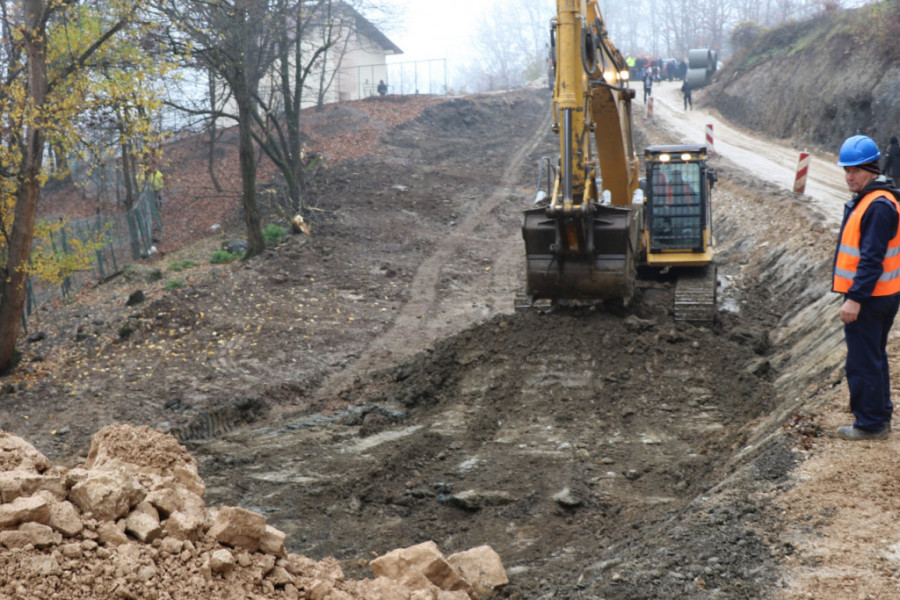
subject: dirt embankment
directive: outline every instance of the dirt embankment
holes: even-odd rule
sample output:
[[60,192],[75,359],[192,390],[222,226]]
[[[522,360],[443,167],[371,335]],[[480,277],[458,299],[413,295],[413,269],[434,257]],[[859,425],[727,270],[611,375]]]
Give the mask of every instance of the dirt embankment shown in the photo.
[[900,66],[897,61],[896,33],[900,26],[897,15],[886,3],[877,3],[851,11],[836,11],[808,21],[789,23],[765,32],[751,45],[738,51],[703,92],[703,106],[713,107],[728,119],[749,129],[775,138],[792,138],[799,144],[834,151],[846,137],[861,132],[871,135],[882,147],[886,147],[890,137],[900,133]]

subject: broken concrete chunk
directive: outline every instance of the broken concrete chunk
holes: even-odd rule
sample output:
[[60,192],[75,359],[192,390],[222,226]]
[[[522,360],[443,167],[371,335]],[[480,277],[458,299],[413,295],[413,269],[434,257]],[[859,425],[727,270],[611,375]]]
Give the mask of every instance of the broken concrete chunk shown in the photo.
[[0,528],[12,528],[26,522],[35,522],[45,524],[50,520],[50,506],[46,499],[37,495],[32,497],[22,497],[16,498],[13,502],[0,505]]
[[134,476],[122,467],[112,471],[89,471],[86,476],[72,487],[69,493],[69,499],[85,514],[90,515],[100,520],[114,520],[125,516],[136,505],[144,499],[146,492],[138,483]]
[[184,547],[184,542],[175,538],[169,537],[163,537],[160,543],[160,550],[166,554],[177,555],[181,553]]
[[209,568],[213,573],[226,574],[232,570],[236,564],[235,558],[231,551],[224,549],[220,549],[211,553],[209,561]]
[[42,473],[52,466],[51,461],[42,454],[31,444],[19,437],[4,431],[0,431],[0,467],[0,471],[6,471],[19,469]]
[[57,531],[67,537],[71,537],[77,535],[83,531],[84,525],[80,515],[74,505],[67,501],[49,501],[50,517],[47,524]]
[[462,591],[473,597],[477,597],[469,584],[455,568],[446,560],[433,540],[406,548],[394,550],[371,561],[369,566],[375,577],[385,577],[399,581],[414,589],[424,589],[428,582],[443,591]]
[[183,512],[178,511],[171,514],[165,522],[163,528],[165,535],[173,537],[179,540],[188,541],[195,541],[204,525],[205,520]]
[[275,528],[266,524],[264,534],[260,541],[260,545],[259,550],[265,553],[280,557],[286,556],[285,544],[286,538],[286,534]]
[[0,501],[8,503],[22,496],[32,496],[43,490],[51,492],[56,499],[65,499],[65,483],[64,476],[58,472],[48,471],[48,474],[40,474],[30,470],[19,469],[11,471],[0,472]]
[[162,532],[162,527],[154,508],[153,511],[135,510],[129,514],[125,521],[126,527],[126,532],[144,543],[150,543],[154,540],[159,537]]
[[212,525],[209,530],[209,535],[221,543],[234,547],[242,548],[252,552],[256,551],[260,547],[260,542],[266,532],[265,518],[257,513],[245,509],[233,507],[221,507],[214,516]]
[[553,495],[552,499],[562,506],[568,508],[574,508],[582,505],[583,504],[582,500],[571,488],[567,487]]
[[98,525],[97,529],[98,539],[99,542],[107,546],[118,546],[129,542],[128,538],[125,534],[114,522],[108,521],[104,521]]
[[289,574],[287,570],[283,567],[278,566],[273,569],[269,576],[269,578],[276,587],[283,587],[289,584],[294,584],[295,582],[294,578]]
[[61,544],[62,540],[62,535],[56,532],[49,526],[33,522],[24,523],[19,526],[19,531],[23,532],[29,537],[32,544],[37,548],[45,548],[49,546]]
[[42,555],[33,557],[26,557],[23,562],[23,566],[36,577],[57,576],[62,575],[62,570],[58,562],[54,556],[50,555]]
[[448,562],[455,567],[472,586],[477,594],[484,600],[497,594],[499,590],[509,583],[508,577],[499,555],[489,545],[484,545],[462,552],[456,553],[447,558]]
[[11,550],[16,549],[24,549],[32,544],[31,539],[27,532],[16,530],[5,530],[0,532],[0,545],[1,545]]

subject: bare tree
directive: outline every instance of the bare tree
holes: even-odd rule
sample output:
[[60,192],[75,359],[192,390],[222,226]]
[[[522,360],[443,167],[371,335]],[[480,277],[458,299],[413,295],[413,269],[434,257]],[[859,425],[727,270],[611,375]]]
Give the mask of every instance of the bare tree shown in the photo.
[[[178,13],[169,5],[159,5],[183,34],[183,39],[173,38],[185,51],[188,39],[195,45],[190,59],[213,74],[208,91],[209,108],[188,110],[208,113],[211,169],[218,119],[225,118],[236,120],[238,125],[243,190],[242,197],[248,234],[248,257],[263,249],[258,203],[256,199],[256,150],[261,151],[275,164],[284,178],[291,211],[298,214],[303,206],[303,197],[310,183],[310,158],[304,151],[301,129],[302,109],[311,105],[323,106],[361,17],[353,6],[340,0],[269,0],[261,5],[248,0],[236,0],[231,4],[209,4],[202,0],[180,0]],[[378,7],[376,2],[368,2],[367,6]],[[224,83],[224,90],[215,82]]]
[[[284,15],[291,15],[275,35],[273,51],[274,56],[270,94],[259,100],[261,111],[257,116],[256,140],[265,154],[276,164],[285,179],[292,212],[296,214],[301,212],[303,195],[308,186],[307,170],[308,162],[303,149],[301,130],[301,114],[305,98],[312,95],[318,107],[322,105],[327,87],[334,76],[325,73],[329,51],[339,45],[345,46],[347,16],[346,7],[331,0],[306,1],[302,0],[276,0],[277,7]],[[333,59],[338,66],[343,52],[336,52]],[[311,94],[305,92],[312,87]]]
[[273,33],[286,16],[274,10],[278,4],[253,0],[238,0],[210,3],[203,0],[176,0],[157,5],[174,28],[170,33],[170,42],[174,50],[183,56],[191,55],[194,60],[226,83],[236,106],[239,135],[239,160],[242,184],[242,203],[248,242],[247,258],[261,253],[265,248],[256,193],[257,166],[253,127],[259,122],[258,105],[260,83],[272,64]]
[[472,40],[472,45],[478,56],[481,72],[469,70],[469,84],[474,77],[486,83],[488,89],[496,89],[522,83],[527,75],[537,76],[543,69],[547,56],[550,20],[556,13],[553,3],[545,0],[513,0],[502,5],[494,5],[492,9],[482,15]]

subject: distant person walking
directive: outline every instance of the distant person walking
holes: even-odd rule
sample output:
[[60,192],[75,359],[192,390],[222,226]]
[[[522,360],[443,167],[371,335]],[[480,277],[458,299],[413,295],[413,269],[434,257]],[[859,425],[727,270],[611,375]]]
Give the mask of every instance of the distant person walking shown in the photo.
[[388,88],[387,84],[382,80],[380,80],[377,86],[377,91],[380,96],[385,96],[387,92]]
[[685,79],[682,85],[681,90],[683,94],[684,102],[684,110],[688,110],[688,106],[692,111],[692,89],[690,83]]
[[650,67],[645,69],[643,80],[644,98],[644,104],[647,104],[647,100],[652,94],[653,75]]
[[900,145],[896,136],[890,137],[890,143],[883,165],[882,169],[885,174],[893,180],[895,186],[900,187]]
[[881,155],[874,140],[864,135],[856,135],[845,140],[840,149],[838,166],[844,167],[846,182],[853,197],[846,203],[834,261],[832,290],[844,296],[839,315],[843,324],[847,351],[845,369],[850,398],[850,409],[856,419],[852,425],[839,427],[836,434],[844,440],[879,440],[887,438],[890,432],[893,409],[888,358],[886,350],[888,337],[900,304],[900,219],[900,193],[887,178],[881,175],[878,162]]

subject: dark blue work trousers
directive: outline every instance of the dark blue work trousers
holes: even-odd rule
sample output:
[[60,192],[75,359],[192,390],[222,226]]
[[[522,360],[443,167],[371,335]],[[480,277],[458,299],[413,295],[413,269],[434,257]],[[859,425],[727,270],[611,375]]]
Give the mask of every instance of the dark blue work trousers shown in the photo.
[[865,431],[876,432],[883,430],[891,421],[893,406],[890,395],[890,385],[889,368],[886,347],[889,333],[900,305],[900,295],[871,297],[862,302],[858,320],[844,325],[847,354],[845,366],[850,395],[850,407],[855,417],[854,426]]

